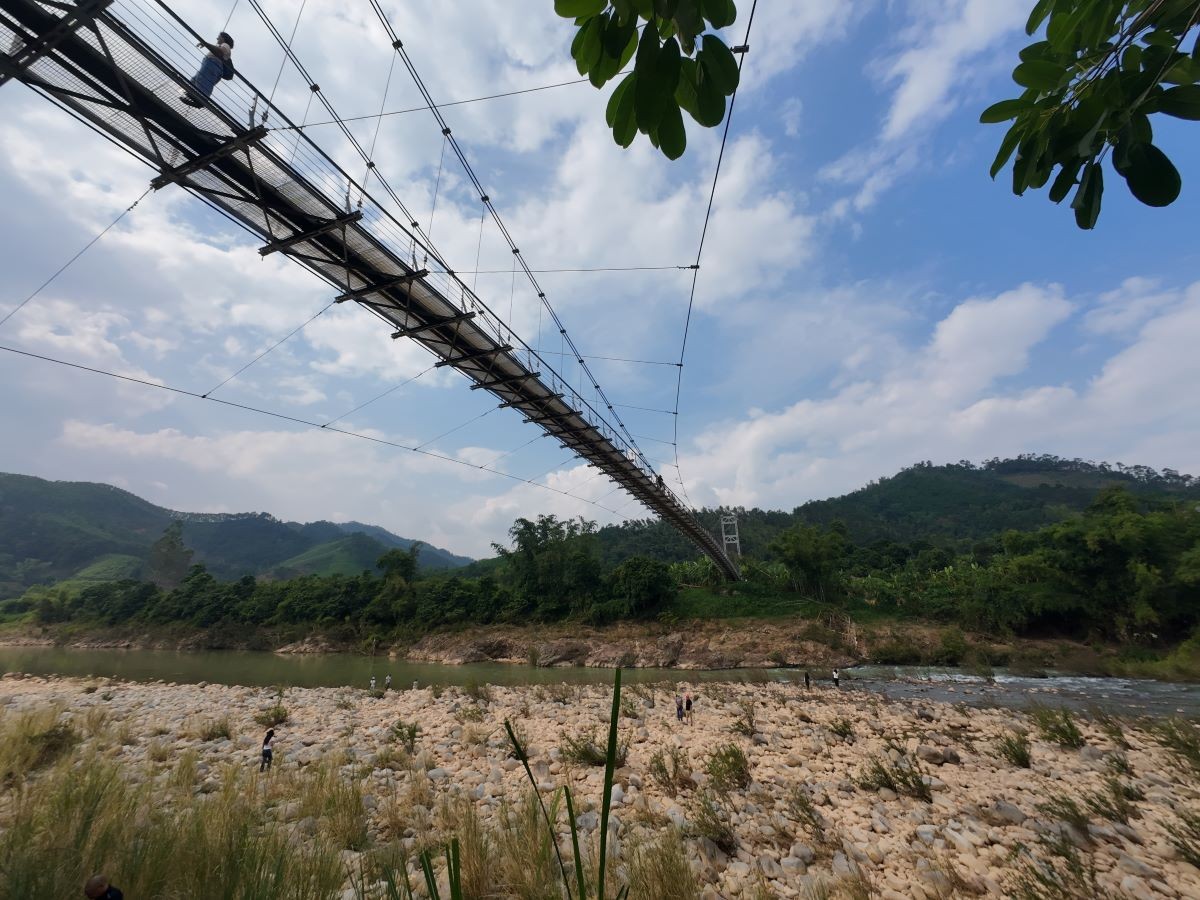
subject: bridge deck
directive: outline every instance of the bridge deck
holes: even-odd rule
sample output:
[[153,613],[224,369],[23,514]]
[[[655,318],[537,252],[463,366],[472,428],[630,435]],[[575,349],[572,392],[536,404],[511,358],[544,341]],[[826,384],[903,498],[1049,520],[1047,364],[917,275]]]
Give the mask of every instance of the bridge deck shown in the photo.
[[414,227],[399,221],[301,131],[257,128],[253,112],[269,112],[268,124],[276,128],[293,124],[242,76],[219,83],[215,101],[197,110],[178,99],[196,63],[195,33],[154,0],[82,0],[78,4],[53,0],[0,0],[0,79],[17,78],[73,114],[158,171],[155,188],[178,183],[261,239],[260,254],[284,253],[334,286],[342,300],[353,302],[385,322],[394,333],[416,341],[484,389],[610,477],[689,538],[732,579],[740,575],[715,538],[657,477],[639,452],[584,398],[449,271],[427,272],[416,265],[417,252],[427,252],[443,269],[447,268]]

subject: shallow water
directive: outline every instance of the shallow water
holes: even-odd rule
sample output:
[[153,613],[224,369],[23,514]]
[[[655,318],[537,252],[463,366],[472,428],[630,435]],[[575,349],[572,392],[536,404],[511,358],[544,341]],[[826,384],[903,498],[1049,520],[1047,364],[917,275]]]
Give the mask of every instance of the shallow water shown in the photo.
[[[88,650],[51,647],[0,647],[0,671],[47,675],[111,677],[131,681],[206,682],[258,686],[367,686],[373,674],[381,688],[385,675],[391,674],[396,689],[417,684],[465,685],[473,682],[512,685],[547,683],[610,683],[614,674],[610,668],[543,668],[497,663],[480,663],[457,666],[406,662],[351,654],[286,655],[257,651]],[[1083,708],[1098,706],[1123,714],[1200,716],[1200,684],[1161,682],[1143,679],[1103,678],[1054,673],[1039,679],[997,670],[992,680],[951,668],[935,669],[916,667],[865,666],[842,670],[842,687],[873,690],[893,699],[923,699],[982,706],[1025,707],[1035,703]],[[797,669],[729,670],[626,669],[622,675],[625,682],[669,682],[692,684],[714,681],[757,681],[802,682],[803,674]],[[815,686],[828,688],[828,673],[813,671]]]

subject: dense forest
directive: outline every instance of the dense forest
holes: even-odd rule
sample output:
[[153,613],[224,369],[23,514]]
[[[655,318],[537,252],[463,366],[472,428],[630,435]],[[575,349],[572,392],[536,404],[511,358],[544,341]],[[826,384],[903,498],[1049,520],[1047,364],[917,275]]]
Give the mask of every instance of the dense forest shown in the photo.
[[[450,572],[421,572],[419,546],[389,550],[358,574],[222,581],[193,559],[178,523],[169,526],[150,551],[148,579],[125,578],[75,589],[38,586],[0,605],[0,615],[45,624],[186,625],[233,637],[254,629],[317,630],[343,641],[379,642],[412,637],[431,629],[469,624],[576,621],[598,625],[626,619],[679,620],[726,606],[754,616],[804,611],[930,621],[995,636],[1061,636],[1162,649],[1185,638],[1200,625],[1200,519],[1193,478],[1141,470],[1107,473],[1064,463],[1059,472],[1068,483],[1050,483],[1025,460],[987,463],[984,467],[919,465],[846,497],[801,507],[794,513],[742,517],[753,526],[744,530],[743,584],[723,585],[712,563],[693,554],[669,564],[654,543],[612,565],[606,534],[653,534],[646,525],[600,530],[591,522],[543,517],[516,520],[495,560]],[[981,502],[985,519],[999,524],[989,535],[966,526]],[[895,537],[882,536],[865,510],[875,510]],[[988,507],[978,481],[1003,500]],[[1035,499],[1034,506],[1009,494],[1009,487]],[[1035,475],[1024,487],[1008,480]],[[848,521],[831,517],[840,508]]]

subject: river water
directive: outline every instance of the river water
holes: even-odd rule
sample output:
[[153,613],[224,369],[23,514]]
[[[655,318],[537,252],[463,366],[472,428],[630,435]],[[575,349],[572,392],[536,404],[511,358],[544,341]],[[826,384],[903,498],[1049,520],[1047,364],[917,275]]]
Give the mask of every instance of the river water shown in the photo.
[[[471,683],[510,685],[546,683],[610,683],[614,674],[610,668],[544,668],[496,663],[482,663],[457,666],[406,662],[351,654],[287,655],[250,651],[83,650],[52,647],[0,647],[0,671],[42,675],[93,676],[135,681],[159,680],[180,683],[206,682],[258,686],[367,686],[374,675],[381,687],[384,676],[391,673],[396,688],[417,684],[465,685]],[[1053,673],[1041,678],[1017,676],[998,669],[991,680],[952,669],[865,666],[842,671],[842,686],[876,691],[892,699],[933,700],[983,706],[1024,707],[1034,703],[1078,708],[1099,707],[1127,715],[1173,715],[1200,716],[1200,684],[1160,682],[1146,679],[1096,678]],[[693,685],[711,681],[756,681],[803,682],[803,673],[797,669],[723,670],[625,669],[624,682],[670,682]],[[828,686],[828,673],[812,671],[817,686]]]

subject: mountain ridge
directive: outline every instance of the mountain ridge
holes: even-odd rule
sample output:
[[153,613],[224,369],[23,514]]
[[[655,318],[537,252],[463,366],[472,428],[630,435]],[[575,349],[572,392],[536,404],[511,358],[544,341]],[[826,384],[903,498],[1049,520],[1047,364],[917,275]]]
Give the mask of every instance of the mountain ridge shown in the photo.
[[[286,522],[264,512],[194,513],[158,506],[125,489],[105,483],[78,481],[56,481],[14,473],[0,473],[0,599],[19,595],[31,585],[70,580],[109,557],[147,559],[151,545],[174,520],[182,523],[184,544],[220,579],[234,579],[249,574],[268,578],[283,563],[289,574],[328,574],[319,568],[296,567],[297,558],[337,560],[334,570],[342,572],[348,559],[365,561],[368,549],[380,555],[392,547],[408,548],[421,542],[421,565],[424,570],[454,569],[471,560],[423,542],[397,535],[380,526],[322,521],[307,523]],[[371,546],[357,541],[355,553],[339,554],[336,547],[325,554],[311,552],[323,544],[340,542],[357,533],[372,541]]]

